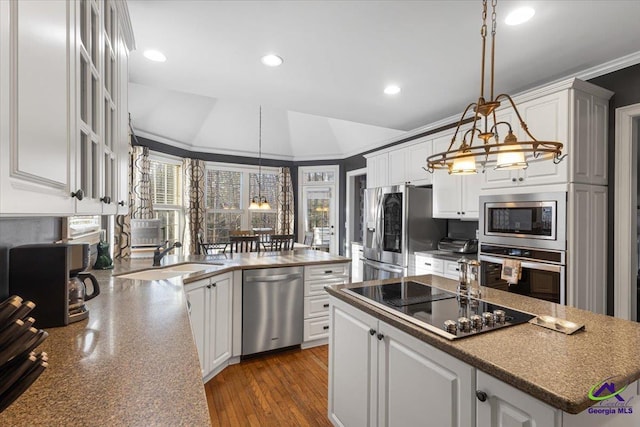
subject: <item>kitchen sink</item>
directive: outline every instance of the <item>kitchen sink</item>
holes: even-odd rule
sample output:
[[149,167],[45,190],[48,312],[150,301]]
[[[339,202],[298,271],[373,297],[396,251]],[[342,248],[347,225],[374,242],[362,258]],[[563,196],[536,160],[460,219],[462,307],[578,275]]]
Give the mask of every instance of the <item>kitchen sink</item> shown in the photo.
[[197,263],[187,263],[189,264],[184,264],[169,266],[159,269],[152,269],[119,275],[117,277],[121,278],[139,280],[161,280],[170,278],[208,270],[213,270],[225,264],[218,263],[205,264]]

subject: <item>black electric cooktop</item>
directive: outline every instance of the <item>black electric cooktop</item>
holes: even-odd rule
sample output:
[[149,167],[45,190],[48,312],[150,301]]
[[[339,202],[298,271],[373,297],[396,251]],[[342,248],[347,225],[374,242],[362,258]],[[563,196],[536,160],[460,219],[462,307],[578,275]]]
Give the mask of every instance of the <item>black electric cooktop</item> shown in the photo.
[[395,283],[348,289],[344,288],[343,291],[391,313],[451,340],[488,332],[526,322],[535,317],[535,315],[494,304],[482,300],[460,296],[455,293],[412,281],[403,281]]

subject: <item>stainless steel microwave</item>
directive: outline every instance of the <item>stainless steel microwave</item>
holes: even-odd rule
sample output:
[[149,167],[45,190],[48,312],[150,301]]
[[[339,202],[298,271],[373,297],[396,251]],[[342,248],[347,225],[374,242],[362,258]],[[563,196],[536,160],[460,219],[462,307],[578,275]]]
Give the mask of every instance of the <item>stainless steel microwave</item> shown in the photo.
[[547,193],[534,193],[484,196],[480,197],[480,215],[479,222],[480,232],[479,241],[483,243],[545,249],[566,250],[566,218],[567,192],[549,192]]

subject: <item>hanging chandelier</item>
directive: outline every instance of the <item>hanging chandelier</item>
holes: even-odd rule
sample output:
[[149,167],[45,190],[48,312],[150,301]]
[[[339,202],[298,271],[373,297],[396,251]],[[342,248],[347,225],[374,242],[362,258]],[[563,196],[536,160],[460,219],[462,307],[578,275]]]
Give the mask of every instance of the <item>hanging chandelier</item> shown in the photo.
[[262,119],[261,110],[261,105],[259,111],[259,172],[257,177],[258,191],[258,196],[254,196],[251,201],[248,209],[253,210],[271,210],[270,204],[268,202],[265,196],[262,195],[261,190],[262,181],[261,162],[262,164],[261,149],[262,145],[261,138],[261,123]]
[[[492,0],[490,76],[490,100],[484,99],[485,79],[487,21],[487,0],[483,0],[482,25],[481,29],[482,47],[481,80],[480,95],[477,101],[470,104],[466,107],[459,121],[447,151],[432,155],[427,158],[427,170],[432,173],[435,169],[446,169],[451,174],[463,175],[477,173],[479,164],[484,172],[485,167],[492,166],[498,170],[526,169],[529,163],[544,160],[551,160],[556,164],[563,160],[562,150],[563,144],[555,141],[539,141],[532,135],[510,95],[503,93],[494,97],[494,64],[495,54],[496,8],[497,0]],[[529,140],[519,142],[510,124],[505,121],[497,122],[496,111],[502,100],[513,108],[522,129]],[[455,149],[456,141],[461,126],[465,121],[465,117],[470,110],[474,112],[473,117],[469,118],[473,126],[463,134],[461,143]],[[507,136],[500,142],[497,129],[501,126],[507,129]],[[473,145],[475,136],[482,142]]]

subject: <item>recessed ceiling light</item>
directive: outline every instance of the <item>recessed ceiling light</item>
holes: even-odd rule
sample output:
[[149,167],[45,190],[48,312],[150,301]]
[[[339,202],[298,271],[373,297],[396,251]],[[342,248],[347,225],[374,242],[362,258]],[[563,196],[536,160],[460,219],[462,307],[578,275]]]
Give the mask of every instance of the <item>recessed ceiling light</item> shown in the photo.
[[159,62],[165,62],[167,58],[166,57],[163,53],[157,50],[149,49],[150,50],[145,50],[143,54],[146,58],[152,61]]
[[262,57],[261,61],[264,65],[272,67],[276,67],[282,64],[283,63],[283,59],[279,56],[274,54],[269,54]]
[[523,7],[516,9],[507,15],[506,20],[505,18],[505,23],[512,26],[521,24],[528,21],[534,16],[535,10],[529,7]]
[[395,95],[401,92],[401,88],[399,86],[395,85],[389,85],[384,89],[384,93],[388,95]]

